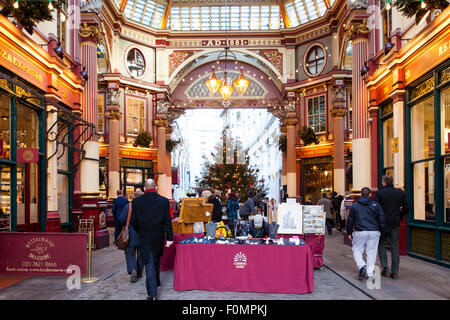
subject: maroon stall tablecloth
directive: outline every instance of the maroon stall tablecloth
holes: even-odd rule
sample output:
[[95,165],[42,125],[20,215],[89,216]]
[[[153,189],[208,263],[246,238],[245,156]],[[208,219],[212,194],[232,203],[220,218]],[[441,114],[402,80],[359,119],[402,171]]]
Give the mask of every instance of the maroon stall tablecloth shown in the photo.
[[313,266],[315,269],[323,266],[323,253],[325,241],[325,239],[324,235],[308,234],[305,235],[301,234],[294,235],[290,234],[278,234],[276,238],[280,238],[282,236],[286,239],[290,238],[294,236],[298,236],[300,239],[304,239],[304,240],[310,247],[312,251],[313,255]]
[[179,244],[177,248],[177,252],[175,260],[174,279],[173,285],[175,291],[192,290],[229,291],[288,293],[308,293],[313,291],[313,257],[310,247],[305,245],[249,245],[215,244]]
[[[164,271],[173,270],[174,268],[175,259],[176,251],[176,245],[180,243],[183,240],[187,238],[191,238],[195,237],[199,238],[203,238],[204,234],[202,233],[191,233],[187,234],[174,234],[174,240],[173,244],[169,247],[164,247],[164,249],[163,256],[161,256],[160,261],[160,271]],[[164,246],[166,243],[165,241]]]

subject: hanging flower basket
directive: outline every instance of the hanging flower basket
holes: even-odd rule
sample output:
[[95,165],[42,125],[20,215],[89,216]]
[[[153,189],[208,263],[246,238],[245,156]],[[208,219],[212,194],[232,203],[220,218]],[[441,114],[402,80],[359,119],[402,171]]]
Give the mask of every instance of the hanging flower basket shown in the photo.
[[167,139],[166,142],[166,149],[168,152],[172,152],[172,151],[177,144],[181,142],[178,140]]
[[61,9],[66,2],[66,0],[51,0],[51,5],[49,8],[49,1],[18,1],[17,8],[14,7],[15,0],[7,0],[4,8],[0,12],[3,16],[8,17],[14,17],[17,22],[29,33],[32,34],[33,33],[33,29],[38,23],[46,21],[54,21],[52,13],[55,9],[57,13]]
[[285,152],[287,149],[287,137],[284,135],[280,135],[279,140],[279,149],[280,151]]
[[312,128],[305,126],[303,126],[299,129],[298,134],[300,138],[304,143],[305,146],[309,145],[313,143],[317,144],[320,142],[319,141],[316,136],[314,131]]
[[143,131],[141,131],[137,136],[134,143],[134,146],[138,146],[147,148],[150,147],[150,143],[152,142],[152,137],[149,132]]

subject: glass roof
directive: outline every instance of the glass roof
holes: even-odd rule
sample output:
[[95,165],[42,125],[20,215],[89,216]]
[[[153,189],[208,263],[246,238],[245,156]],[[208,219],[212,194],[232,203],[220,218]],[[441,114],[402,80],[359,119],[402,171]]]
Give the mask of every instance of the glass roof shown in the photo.
[[[122,9],[126,18],[156,29],[164,28],[175,31],[220,31],[229,30],[233,31],[243,30],[271,30],[282,29],[288,26],[295,27],[323,16],[328,8],[332,6],[335,0],[289,0],[283,2],[283,11],[277,3],[255,1],[255,5],[241,5],[237,4],[223,5],[200,5],[196,2],[191,5],[186,5],[181,2],[175,2],[167,11],[167,1],[159,0],[115,0],[118,7]],[[283,13],[285,9],[288,23],[283,20]],[[167,23],[163,18],[167,13]],[[251,0],[244,3],[251,4]]]

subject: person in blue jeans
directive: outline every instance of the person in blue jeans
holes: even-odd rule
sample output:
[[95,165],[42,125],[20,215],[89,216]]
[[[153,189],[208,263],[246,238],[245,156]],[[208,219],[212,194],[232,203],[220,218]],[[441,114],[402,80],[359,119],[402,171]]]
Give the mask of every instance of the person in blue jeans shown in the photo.
[[[126,222],[126,226],[129,231],[129,239],[128,246],[125,251],[126,262],[127,266],[127,273],[131,275],[131,283],[134,283],[138,281],[138,279],[142,277],[142,272],[144,268],[140,252],[139,243],[139,236],[138,234],[130,223],[132,208],[130,203],[126,205],[128,208],[128,213]],[[139,189],[137,189],[134,196],[136,198],[144,193]]]

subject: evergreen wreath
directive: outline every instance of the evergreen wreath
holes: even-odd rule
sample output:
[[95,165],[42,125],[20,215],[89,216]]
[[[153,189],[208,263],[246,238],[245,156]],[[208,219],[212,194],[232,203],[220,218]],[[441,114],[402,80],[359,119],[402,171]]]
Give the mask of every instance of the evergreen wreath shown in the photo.
[[152,140],[152,138],[149,132],[143,131],[141,131],[137,136],[134,143],[134,146],[146,147],[146,148],[150,147],[150,144]]
[[418,0],[396,0],[392,1],[392,5],[405,16],[409,18],[415,16],[416,24],[418,24],[426,13],[430,10],[436,9],[443,10],[449,5],[448,0],[423,0],[426,6],[422,9],[422,1]]
[[279,149],[280,151],[285,152],[287,149],[287,137],[284,135],[280,135],[279,140]]
[[167,139],[166,142],[166,149],[168,152],[172,152],[172,151],[177,144],[181,142],[178,140]]
[[31,34],[33,33],[33,29],[38,23],[46,21],[53,21],[52,13],[54,9],[57,11],[63,8],[63,7],[67,0],[53,0],[51,1],[53,9],[49,9],[49,1],[44,0],[24,1],[18,1],[19,7],[14,9],[14,4],[17,0],[6,0],[6,4],[4,8],[0,10],[0,14],[6,17],[14,17],[23,27],[27,32]]
[[305,146],[309,145],[313,143],[319,144],[319,141],[316,136],[314,131],[312,128],[305,126],[303,126],[299,129],[298,134],[300,138],[304,143]]

